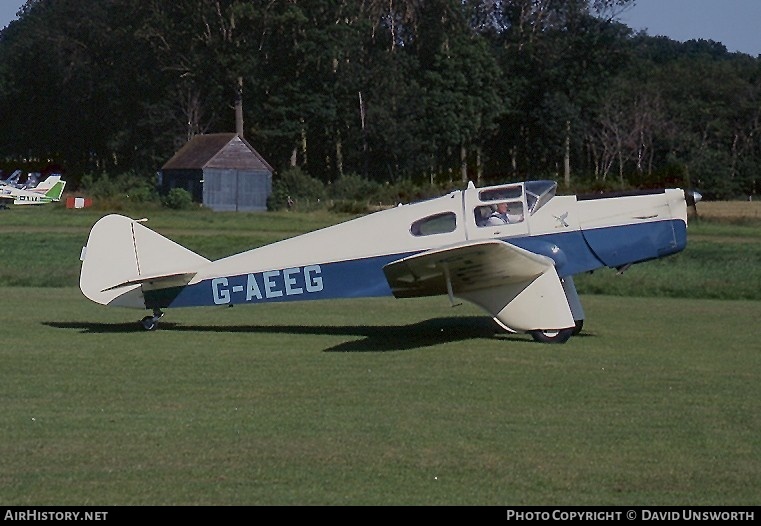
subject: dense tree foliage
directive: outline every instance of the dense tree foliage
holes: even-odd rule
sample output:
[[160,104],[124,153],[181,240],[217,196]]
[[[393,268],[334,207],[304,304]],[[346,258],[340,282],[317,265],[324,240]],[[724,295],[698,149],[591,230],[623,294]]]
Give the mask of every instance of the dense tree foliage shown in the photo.
[[235,131],[234,101],[242,85],[245,136],[280,173],[296,168],[326,184],[357,176],[376,184],[410,181],[429,183],[553,178],[573,188],[640,187],[673,184],[698,186],[708,197],[722,198],[753,195],[758,191],[761,156],[761,58],[730,52],[714,41],[679,42],[635,33],[616,19],[632,0],[28,0],[18,18],[0,33],[0,167],[7,169],[22,163],[63,165],[74,187],[83,174],[154,173],[186,140],[199,133]]

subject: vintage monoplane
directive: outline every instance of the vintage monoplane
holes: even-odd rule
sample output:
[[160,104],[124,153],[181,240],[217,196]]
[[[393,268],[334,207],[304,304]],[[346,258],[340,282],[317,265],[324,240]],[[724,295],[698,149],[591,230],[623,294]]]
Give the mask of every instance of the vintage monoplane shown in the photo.
[[471,182],[468,187],[431,200],[401,205],[214,261],[209,260],[145,227],[141,221],[118,215],[107,215],[94,224],[81,255],[80,289],[89,300],[105,305],[149,309],[154,313],[140,320],[145,329],[155,330],[164,308],[264,303],[316,299],[369,297],[392,295],[398,298],[447,295],[454,305],[457,297],[483,308],[505,331],[530,333],[537,342],[561,343],[581,330],[585,316],[572,277],[606,267],[622,270],[633,264],[667,256],[686,247],[687,203],[693,195],[678,188],[580,196],[557,196],[555,181],[533,181],[477,188]]

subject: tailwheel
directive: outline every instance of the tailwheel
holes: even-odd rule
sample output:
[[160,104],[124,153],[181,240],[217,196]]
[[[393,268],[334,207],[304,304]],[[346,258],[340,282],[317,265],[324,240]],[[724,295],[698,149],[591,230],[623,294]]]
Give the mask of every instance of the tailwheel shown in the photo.
[[576,329],[574,326],[570,328],[553,330],[539,330],[529,331],[534,340],[541,343],[565,343],[574,333]]
[[145,330],[150,331],[158,329],[158,323],[161,318],[164,314],[163,312],[157,309],[154,312],[153,316],[147,316],[142,319],[140,323]]

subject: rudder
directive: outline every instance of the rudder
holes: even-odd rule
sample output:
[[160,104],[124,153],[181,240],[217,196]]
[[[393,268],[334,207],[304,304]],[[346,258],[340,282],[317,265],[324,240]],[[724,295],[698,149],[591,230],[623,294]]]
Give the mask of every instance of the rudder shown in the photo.
[[154,284],[165,282],[167,286],[186,284],[201,266],[208,264],[209,260],[149,229],[136,220],[113,213],[102,218],[92,227],[87,244],[83,249],[81,257],[80,288],[85,296],[96,303],[136,308],[146,308],[142,292],[142,284],[150,281]]
[[65,181],[59,181],[49,190],[45,193],[45,197],[46,197],[54,201],[59,201],[63,193],[65,186]]

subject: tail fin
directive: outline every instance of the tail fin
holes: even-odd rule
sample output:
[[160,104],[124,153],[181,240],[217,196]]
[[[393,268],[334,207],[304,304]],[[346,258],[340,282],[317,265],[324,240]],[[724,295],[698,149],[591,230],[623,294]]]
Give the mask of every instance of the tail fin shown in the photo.
[[28,188],[28,190],[34,191],[40,193],[45,193],[61,180],[61,175],[51,175],[44,180],[40,182],[33,188]]
[[81,256],[80,289],[85,296],[96,303],[137,308],[146,308],[142,290],[144,286],[155,288],[166,288],[186,285],[203,265],[208,264],[209,260],[154,232],[133,219],[118,215],[109,215],[100,219],[93,227]]
[[50,199],[53,201],[60,201],[66,182],[64,181],[59,181],[45,193],[45,197]]
[[2,181],[0,181],[1,182],[5,185],[13,186],[17,186],[18,182],[19,179],[22,172],[21,170],[15,170],[8,178]]

